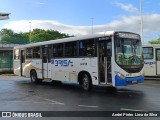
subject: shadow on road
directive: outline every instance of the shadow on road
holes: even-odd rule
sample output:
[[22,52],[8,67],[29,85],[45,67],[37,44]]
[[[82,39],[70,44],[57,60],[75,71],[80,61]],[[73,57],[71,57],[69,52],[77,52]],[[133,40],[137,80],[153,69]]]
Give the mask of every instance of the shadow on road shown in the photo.
[[19,85],[29,87],[31,89],[35,89],[33,90],[39,89],[43,89],[43,90],[47,89],[56,91],[61,92],[59,91],[64,92],[68,92],[66,91],[70,92],[75,93],[79,94],[77,93],[93,94],[109,95],[116,96],[137,96],[135,97],[142,96],[144,94],[143,91],[137,90],[136,88],[132,87],[130,88],[129,86],[125,87],[126,86],[118,88],[112,87],[104,87],[94,86],[92,90],[88,92],[89,91],[84,91],[81,86],[78,85],[80,84],[74,83],[65,82],[55,81],[44,81],[40,84],[36,84],[32,83],[29,81],[17,81],[17,82]]

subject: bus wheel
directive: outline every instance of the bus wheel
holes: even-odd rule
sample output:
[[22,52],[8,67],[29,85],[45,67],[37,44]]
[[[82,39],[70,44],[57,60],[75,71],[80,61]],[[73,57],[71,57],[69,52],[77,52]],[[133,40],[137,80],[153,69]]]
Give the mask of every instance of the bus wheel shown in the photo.
[[30,74],[31,82],[34,83],[41,83],[42,81],[41,80],[37,78],[37,74],[35,70],[32,70]]
[[82,76],[82,86],[85,91],[90,91],[92,88],[92,84],[90,76],[88,74],[84,73]]

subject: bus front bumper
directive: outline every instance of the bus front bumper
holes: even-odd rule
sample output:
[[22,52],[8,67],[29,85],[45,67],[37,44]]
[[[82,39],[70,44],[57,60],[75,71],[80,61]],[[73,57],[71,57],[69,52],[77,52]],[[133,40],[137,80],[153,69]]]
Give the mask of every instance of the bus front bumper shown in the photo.
[[128,78],[127,77],[123,79],[124,78],[120,78],[120,77],[116,75],[115,78],[115,86],[125,86],[134,84],[143,83],[144,81],[144,76],[140,76],[136,77]]

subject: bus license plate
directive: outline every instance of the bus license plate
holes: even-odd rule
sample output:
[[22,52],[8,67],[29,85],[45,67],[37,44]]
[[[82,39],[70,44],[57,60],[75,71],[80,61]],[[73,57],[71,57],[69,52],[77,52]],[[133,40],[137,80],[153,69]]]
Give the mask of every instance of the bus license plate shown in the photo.
[[132,81],[132,84],[137,84],[137,81]]

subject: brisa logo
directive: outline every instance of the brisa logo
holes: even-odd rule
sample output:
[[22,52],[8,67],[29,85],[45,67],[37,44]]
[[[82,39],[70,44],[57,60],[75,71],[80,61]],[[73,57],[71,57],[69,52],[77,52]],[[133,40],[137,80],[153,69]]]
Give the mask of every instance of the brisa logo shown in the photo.
[[154,62],[148,62],[144,61],[144,64],[152,65],[157,63],[153,61]]
[[52,59],[51,62],[51,64],[54,64],[56,66],[62,66],[66,67],[70,65],[71,64],[72,64],[74,63],[70,60],[56,60]]

